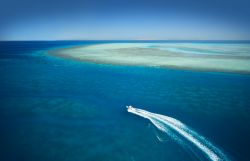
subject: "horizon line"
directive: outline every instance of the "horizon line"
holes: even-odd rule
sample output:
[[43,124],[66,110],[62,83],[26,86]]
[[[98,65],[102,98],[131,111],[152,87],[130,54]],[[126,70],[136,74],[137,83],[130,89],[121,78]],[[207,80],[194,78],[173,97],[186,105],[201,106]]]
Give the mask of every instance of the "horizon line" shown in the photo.
[[0,40],[0,42],[9,41],[27,41],[25,42],[32,41],[250,41],[250,39],[222,39],[218,40],[220,39],[209,39],[205,40],[207,39],[202,40],[198,39],[72,39],[56,40],[57,39],[53,40],[41,40],[36,39],[32,40]]

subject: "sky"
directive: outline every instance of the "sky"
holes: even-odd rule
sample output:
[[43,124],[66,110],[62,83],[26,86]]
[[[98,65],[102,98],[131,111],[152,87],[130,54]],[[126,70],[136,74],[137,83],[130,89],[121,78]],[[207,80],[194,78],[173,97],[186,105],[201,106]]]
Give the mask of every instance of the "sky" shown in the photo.
[[0,40],[93,40],[250,40],[250,0],[0,0]]

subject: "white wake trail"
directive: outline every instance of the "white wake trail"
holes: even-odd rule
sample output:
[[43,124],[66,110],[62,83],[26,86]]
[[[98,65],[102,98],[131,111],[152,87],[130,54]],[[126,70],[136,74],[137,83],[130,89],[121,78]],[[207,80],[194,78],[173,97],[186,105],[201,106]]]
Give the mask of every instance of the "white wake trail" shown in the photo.
[[[148,119],[160,130],[164,132],[169,134],[169,129],[176,131],[179,134],[198,148],[211,160],[214,161],[225,161],[229,160],[223,153],[223,152],[206,139],[191,129],[181,122],[173,118],[166,116],[149,112],[144,110],[135,108],[131,106],[128,106],[128,112],[133,113],[142,117]],[[173,139],[177,140],[179,139],[175,138]]]

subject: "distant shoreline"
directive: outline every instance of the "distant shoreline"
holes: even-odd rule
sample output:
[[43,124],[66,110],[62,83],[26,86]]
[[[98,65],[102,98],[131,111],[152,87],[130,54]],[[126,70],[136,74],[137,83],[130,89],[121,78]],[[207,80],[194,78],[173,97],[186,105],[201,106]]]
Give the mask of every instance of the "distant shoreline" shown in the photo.
[[[250,52],[250,45],[243,45],[238,47],[236,44],[228,44],[229,47],[225,46],[211,46],[194,47],[195,50],[205,52],[205,54],[194,54],[191,52],[174,52],[169,50],[172,46],[167,43],[106,43],[104,44],[97,44],[71,47],[67,48],[50,50],[48,53],[54,56],[80,61],[100,64],[104,64],[136,66],[144,66],[155,67],[170,68],[186,70],[208,71],[211,72],[224,72],[244,74],[250,74],[250,53],[240,53],[241,50],[245,50],[249,48]],[[207,54],[205,50],[215,50],[227,51],[228,49],[229,54]],[[173,46],[179,48],[185,48],[189,47],[188,44],[183,43],[183,44]],[[240,52],[236,53],[231,52],[230,50],[236,50],[229,45],[236,45],[235,48]]]

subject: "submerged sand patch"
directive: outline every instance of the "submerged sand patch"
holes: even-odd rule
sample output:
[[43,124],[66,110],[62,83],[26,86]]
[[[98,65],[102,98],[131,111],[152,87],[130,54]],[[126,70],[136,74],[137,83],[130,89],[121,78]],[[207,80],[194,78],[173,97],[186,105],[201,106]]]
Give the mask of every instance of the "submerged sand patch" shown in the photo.
[[228,72],[241,73],[250,73],[250,44],[214,44],[210,43],[206,44],[198,43],[111,43],[107,44],[101,44],[86,46],[74,47],[70,48],[53,50],[48,53],[54,55],[78,60],[104,64],[127,65],[153,66],[170,68],[187,69],[197,70],[214,71]]

